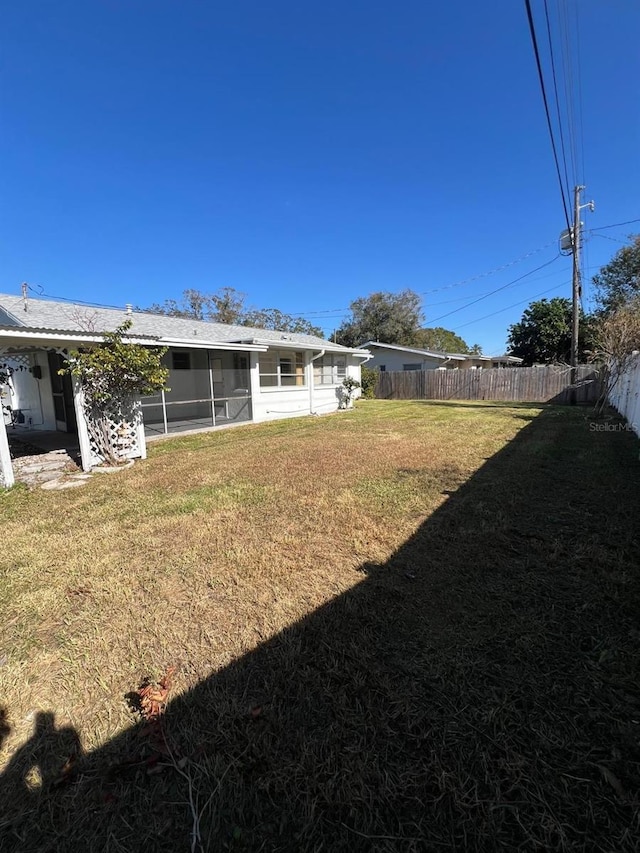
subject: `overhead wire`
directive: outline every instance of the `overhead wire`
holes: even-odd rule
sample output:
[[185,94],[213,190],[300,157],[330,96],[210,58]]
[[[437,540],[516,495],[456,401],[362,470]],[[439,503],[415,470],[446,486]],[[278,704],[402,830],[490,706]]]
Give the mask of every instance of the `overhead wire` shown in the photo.
[[516,307],[532,301],[556,290],[561,287],[565,287],[571,282],[563,282],[563,283],[554,285],[554,286],[546,290],[510,305],[497,310],[491,313],[464,323],[455,327],[451,330],[456,332],[461,329],[478,322],[485,320]]
[[563,47],[562,53],[563,65],[563,76],[569,140],[570,145],[569,149],[572,168],[572,173],[576,186],[579,182],[580,172],[578,161],[576,138],[574,97],[573,62],[572,56],[569,14],[567,0],[558,0],[559,33]]
[[592,228],[591,227],[590,231],[595,232],[628,225],[640,222],[640,217],[635,219],[629,220],[623,222]]
[[38,296],[42,296],[59,301],[82,305],[94,308],[105,308],[117,310],[125,310],[126,306],[122,305],[112,305],[104,303],[91,302],[76,298],[69,298],[47,293],[41,285],[36,285],[26,284],[29,290]]
[[435,323],[454,314],[464,310],[496,293],[500,292],[513,286],[536,272],[549,266],[562,256],[559,252],[555,257],[538,267],[511,281],[506,284],[472,300],[465,305],[448,312],[435,318],[430,318],[428,323]]
[[578,111],[579,131],[581,150],[581,168],[580,183],[584,185],[587,171],[585,156],[584,136],[583,113],[582,74],[581,37],[580,23],[579,3],[574,1],[575,21],[575,36],[577,60],[577,77]]
[[567,204],[562,179],[557,149],[554,136],[542,67],[530,0],[525,0],[525,3],[529,26],[530,33],[537,67],[540,86],[542,94],[548,128],[562,201],[563,208],[568,231],[571,232],[571,228]]
[[567,198],[570,198],[570,186],[567,167],[566,152],[562,119],[561,121],[560,105],[553,44],[548,6],[547,0],[544,0],[544,7],[547,33],[554,91],[556,106],[556,112],[560,138],[563,165]]
[[[521,262],[551,246],[557,244],[557,239],[554,239],[537,248],[526,253],[511,261],[482,273],[454,282],[450,284],[424,291],[418,291],[419,295],[427,295],[432,293],[436,293],[455,288],[501,272]],[[338,308],[319,311],[300,312],[292,313],[291,316],[309,317],[333,314],[336,315],[340,312],[349,312],[351,308]]]

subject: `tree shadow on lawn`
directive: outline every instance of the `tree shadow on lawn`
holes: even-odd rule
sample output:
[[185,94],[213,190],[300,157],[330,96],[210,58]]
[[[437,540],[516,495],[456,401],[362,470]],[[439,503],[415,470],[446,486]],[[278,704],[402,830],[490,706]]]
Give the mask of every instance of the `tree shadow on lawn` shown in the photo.
[[[640,515],[640,465],[633,461],[634,442],[628,434],[592,433],[580,413],[544,411],[431,515],[385,565],[362,565],[363,579],[347,592],[170,702],[160,725],[138,724],[84,757],[69,731],[56,731],[52,719],[12,761],[0,780],[0,846],[3,851],[138,851],[241,850],[246,851],[637,850],[640,764],[639,618],[639,578],[635,526]],[[59,762],[37,790],[26,785],[25,761],[47,745]],[[69,748],[77,757],[69,768]]]

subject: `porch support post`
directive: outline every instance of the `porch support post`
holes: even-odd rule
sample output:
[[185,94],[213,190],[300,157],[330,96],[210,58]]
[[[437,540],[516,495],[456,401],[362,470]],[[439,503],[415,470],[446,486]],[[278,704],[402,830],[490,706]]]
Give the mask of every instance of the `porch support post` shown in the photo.
[[212,364],[211,353],[212,352],[208,351],[207,356],[208,365],[209,383],[211,406],[211,410],[212,424],[215,428],[216,424],[215,410],[214,387],[213,369]]
[[162,405],[163,425],[164,435],[168,434],[168,428],[167,413],[166,404],[165,393],[164,389],[161,389],[161,401]]
[[145,460],[147,457],[146,438],[144,426],[143,409],[142,410],[141,400],[137,399],[133,404],[134,416],[136,419],[136,437],[139,454],[139,458]]
[[90,471],[94,464],[84,406],[84,396],[81,383],[77,378],[73,377],[74,407],[76,416],[77,428],[81,459],[82,469],[85,471]]
[[15,480],[9,447],[4,416],[0,407],[0,487],[9,488],[14,485]]
[[259,401],[261,392],[260,389],[259,358],[263,353],[249,352],[249,359],[250,367],[249,374],[250,386],[251,418],[254,421],[262,419],[256,416],[256,405]]

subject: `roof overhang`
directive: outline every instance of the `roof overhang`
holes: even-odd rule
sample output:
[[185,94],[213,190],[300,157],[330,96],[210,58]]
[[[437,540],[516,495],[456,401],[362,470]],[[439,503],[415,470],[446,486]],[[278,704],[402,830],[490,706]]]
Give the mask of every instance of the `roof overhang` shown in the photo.
[[[260,339],[256,338],[233,341],[211,341],[198,339],[143,335],[123,335],[123,339],[129,343],[150,346],[179,347],[193,349],[204,349],[222,351],[252,352],[265,352],[270,348],[286,349],[338,353],[367,359],[372,355],[368,350],[347,348],[336,346],[288,340]],[[33,328],[22,326],[0,326],[0,345],[9,346],[30,346],[59,348],[65,345],[78,345],[104,342],[104,334],[96,332]]]
[[[0,327],[0,343],[5,345],[51,347],[59,348],[63,344],[76,345],[105,342],[103,333],[71,331],[67,330],[39,329],[24,327]],[[179,346],[184,348],[222,350],[229,351],[252,351],[263,352],[267,350],[267,345],[253,345],[224,342],[215,342],[198,340],[139,335],[123,335],[123,340],[129,343],[150,346]]]
[[270,339],[254,337],[246,340],[246,341],[263,349],[271,348],[301,350],[317,352],[324,351],[328,353],[334,353],[368,358],[372,354],[367,350],[346,348],[338,345],[333,345],[329,342],[316,343],[295,341],[287,338],[279,339]]
[[186,348],[237,351],[245,352],[248,351],[265,352],[268,347],[262,344],[254,344],[238,342],[213,342],[201,340],[172,338],[170,337],[162,337],[155,340],[157,345],[175,347],[177,346]]
[[[406,347],[398,345],[387,344],[380,342],[369,341],[362,346],[366,347],[377,348],[387,350],[391,352],[403,353],[409,355],[414,355],[444,361],[450,360],[463,361],[470,357],[468,356],[455,353],[450,353],[433,351],[411,347]],[[361,349],[359,352],[363,352],[368,350]]]
[[[0,327],[0,343],[16,344],[20,346],[29,345],[45,346],[50,345],[58,348],[61,343],[77,344],[88,343],[101,343],[105,341],[102,334],[90,332],[81,332],[47,329],[31,329],[27,327]],[[150,336],[124,336],[128,342],[146,345],[158,345],[158,339]]]

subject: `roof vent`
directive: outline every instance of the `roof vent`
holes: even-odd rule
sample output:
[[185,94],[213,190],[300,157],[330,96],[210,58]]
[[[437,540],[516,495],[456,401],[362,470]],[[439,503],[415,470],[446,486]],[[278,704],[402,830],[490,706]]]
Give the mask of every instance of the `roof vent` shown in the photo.
[[133,312],[133,305],[129,303],[128,302],[125,306],[126,312],[127,315],[131,315]]
[[25,281],[21,286],[22,296],[24,304],[24,311],[27,312],[28,310],[28,290],[29,286]]

